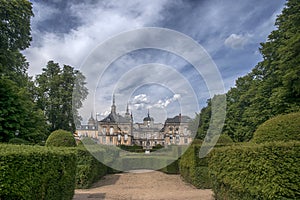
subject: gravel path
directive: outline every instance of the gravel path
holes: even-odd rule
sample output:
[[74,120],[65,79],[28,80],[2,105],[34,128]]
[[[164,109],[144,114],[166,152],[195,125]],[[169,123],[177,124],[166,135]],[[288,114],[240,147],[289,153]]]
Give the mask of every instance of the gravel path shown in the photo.
[[110,200],[185,200],[213,200],[213,194],[211,190],[203,190],[197,189],[181,180],[180,175],[168,175],[161,172],[153,171],[133,171],[136,173],[127,173],[108,175],[98,182],[90,189],[84,189],[76,190],[73,200],[82,200],[86,199],[91,200],[97,200],[101,199]]

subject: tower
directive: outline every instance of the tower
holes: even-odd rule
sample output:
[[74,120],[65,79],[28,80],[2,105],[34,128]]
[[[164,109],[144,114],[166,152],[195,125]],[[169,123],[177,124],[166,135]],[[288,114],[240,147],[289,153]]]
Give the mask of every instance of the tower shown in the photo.
[[111,112],[112,114],[116,114],[116,109],[115,100],[115,96],[113,93],[113,100],[111,108]]
[[131,119],[131,114],[129,112],[129,106],[127,102],[127,104],[125,116],[125,118],[130,119]]

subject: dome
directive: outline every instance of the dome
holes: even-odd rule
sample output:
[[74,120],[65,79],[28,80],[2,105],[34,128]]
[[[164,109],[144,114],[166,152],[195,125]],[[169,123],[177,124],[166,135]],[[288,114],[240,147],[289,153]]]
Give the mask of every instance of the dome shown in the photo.
[[148,111],[148,116],[143,119],[144,122],[149,121],[154,121],[154,118],[150,117],[149,110]]

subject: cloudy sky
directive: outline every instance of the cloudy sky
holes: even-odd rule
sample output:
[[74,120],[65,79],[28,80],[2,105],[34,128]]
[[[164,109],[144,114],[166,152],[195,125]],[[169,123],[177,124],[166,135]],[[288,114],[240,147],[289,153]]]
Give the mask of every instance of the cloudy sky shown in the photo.
[[[166,117],[172,117],[179,113],[191,116],[205,105],[206,100],[213,94],[222,92],[222,90],[211,90],[211,82],[223,86],[225,91],[234,86],[235,80],[249,72],[262,58],[258,50],[260,43],[266,41],[268,34],[275,29],[274,24],[277,15],[280,14],[285,2],[284,0],[198,0],[130,0],[126,1],[118,0],[56,0],[44,1],[32,0],[35,17],[32,20],[32,33],[33,39],[31,47],[24,52],[30,64],[29,74],[33,76],[40,73],[49,60],[69,65],[81,70],[87,78],[87,84],[90,94],[80,112],[85,121],[89,117],[91,112],[99,114],[98,118],[102,118],[109,112],[113,93],[116,98],[117,110],[120,114],[124,114],[127,102],[136,122],[141,121],[146,114],[148,109],[157,122],[163,122]],[[154,40],[152,35],[142,37],[134,31],[146,27],[157,27],[175,31],[197,42],[204,50],[201,55],[192,54],[198,57],[197,63],[204,64],[200,70],[187,59],[188,55],[191,51],[183,38],[169,37],[165,35]],[[183,56],[169,47],[178,45],[187,57]],[[150,48],[148,43],[158,43]],[[215,64],[216,70],[212,64],[206,64],[211,61]],[[132,33],[125,37],[123,33]],[[136,38],[134,44],[129,42]]]

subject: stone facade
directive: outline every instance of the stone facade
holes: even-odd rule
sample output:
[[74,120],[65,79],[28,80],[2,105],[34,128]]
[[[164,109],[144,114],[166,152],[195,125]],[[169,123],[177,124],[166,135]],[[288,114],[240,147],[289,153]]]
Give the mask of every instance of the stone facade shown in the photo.
[[150,149],[154,146],[159,145],[165,146],[166,145],[186,145],[192,142],[191,131],[188,129],[188,125],[191,120],[188,116],[183,116],[180,114],[172,118],[167,118],[164,124],[154,122],[154,118],[151,117],[149,111],[147,116],[143,119],[143,123],[135,123],[134,124],[132,114],[129,113],[128,105],[124,116],[119,115],[116,111],[115,98],[113,98],[110,115],[99,121],[94,119],[92,115],[88,121],[88,124],[77,127],[76,134],[80,137],[88,137],[92,138],[100,144],[113,145],[138,145],[148,149]]

